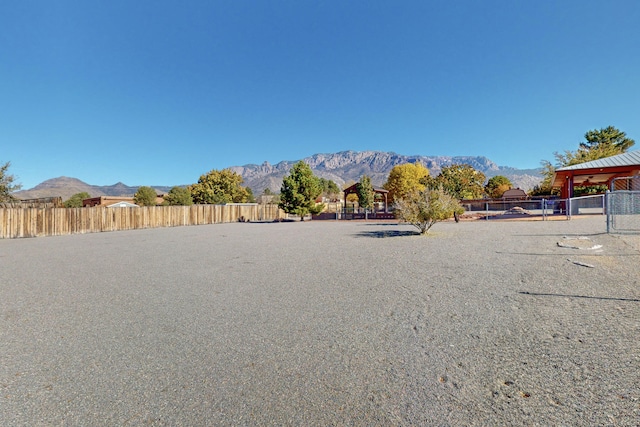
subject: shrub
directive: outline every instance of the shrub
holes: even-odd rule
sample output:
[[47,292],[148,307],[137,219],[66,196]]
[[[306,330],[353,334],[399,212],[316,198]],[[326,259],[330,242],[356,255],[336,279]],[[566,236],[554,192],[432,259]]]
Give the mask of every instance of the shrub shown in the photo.
[[455,214],[462,214],[464,210],[457,199],[445,192],[441,187],[437,189],[427,189],[420,191],[413,191],[401,198],[395,201],[394,210],[397,217],[400,221],[408,223],[416,227],[422,235],[427,234],[430,228],[436,223],[454,217]]

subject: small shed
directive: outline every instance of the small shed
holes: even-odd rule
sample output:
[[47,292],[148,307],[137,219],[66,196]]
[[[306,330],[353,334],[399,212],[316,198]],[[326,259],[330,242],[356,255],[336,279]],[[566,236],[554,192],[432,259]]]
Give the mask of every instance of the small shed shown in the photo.
[[139,205],[132,203],[124,201],[120,201],[120,202],[115,203],[105,206],[108,208],[130,208],[139,207]]
[[528,197],[527,193],[523,190],[519,188],[515,188],[517,189],[510,189],[504,192],[501,198],[504,200],[522,200],[527,198]]

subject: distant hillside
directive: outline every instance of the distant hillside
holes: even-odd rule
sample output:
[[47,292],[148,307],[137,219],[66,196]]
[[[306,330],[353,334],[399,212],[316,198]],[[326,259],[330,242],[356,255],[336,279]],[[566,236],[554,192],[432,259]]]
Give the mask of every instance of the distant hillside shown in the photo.
[[[390,171],[395,165],[419,162],[428,168],[432,176],[436,176],[444,166],[455,164],[468,164],[485,174],[487,178],[498,175],[503,175],[510,179],[515,187],[528,190],[541,182],[540,169],[521,170],[514,168],[497,165],[486,157],[460,156],[456,157],[440,156],[413,156],[401,155],[391,152],[367,151],[359,152],[351,151],[328,154],[317,154],[303,159],[312,169],[317,176],[332,180],[339,186],[351,181],[356,182],[365,174],[370,176],[375,187],[382,187]],[[133,196],[139,187],[126,185],[120,182],[109,186],[90,185],[76,178],[60,177],[47,180],[31,189],[15,192],[15,196],[21,199],[28,199],[44,197],[61,197],[66,200],[74,194],[87,191],[92,197],[105,196]],[[259,195],[267,188],[279,193],[283,178],[297,161],[282,161],[273,166],[266,161],[260,165],[250,164],[242,166],[234,166],[230,168],[244,178],[244,185],[250,187],[255,195]],[[172,186],[152,186],[160,194],[167,193]]]
[[[12,194],[20,199],[32,199],[46,197],[62,197],[63,200],[67,200],[73,195],[81,192],[85,192],[89,193],[91,197],[106,196],[133,196],[140,186],[128,186],[120,182],[109,186],[98,186],[88,184],[78,179],[69,177],[59,177],[44,181],[31,189],[16,192]],[[169,191],[171,187],[163,186],[152,186],[159,194],[163,194]]]
[[[437,175],[443,167],[455,164],[468,164],[485,174],[488,178],[498,175],[503,175],[510,179],[514,186],[528,191],[541,182],[540,169],[521,170],[509,167],[499,166],[485,157],[460,156],[456,157],[440,156],[413,156],[401,155],[391,152],[367,151],[359,152],[349,151],[330,154],[318,154],[302,159],[311,166],[315,174],[326,179],[330,179],[340,186],[351,181],[357,182],[363,174],[370,175],[374,186],[383,186],[391,169],[399,164],[420,162],[428,168],[432,176]],[[233,171],[243,176],[245,185],[251,188],[254,194],[260,194],[267,188],[279,193],[283,177],[288,174],[291,168],[297,161],[282,161],[273,166],[266,161],[260,165],[251,164],[231,167]]]

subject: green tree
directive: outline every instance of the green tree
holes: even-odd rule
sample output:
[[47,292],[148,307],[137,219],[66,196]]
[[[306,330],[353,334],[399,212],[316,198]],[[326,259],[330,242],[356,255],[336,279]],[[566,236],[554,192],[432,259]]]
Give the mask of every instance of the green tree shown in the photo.
[[373,208],[374,200],[374,189],[371,183],[370,177],[366,175],[363,175],[358,183],[356,188],[358,197],[359,206],[364,209],[368,211]]
[[394,166],[390,172],[386,182],[382,187],[389,191],[388,196],[389,201],[392,202],[398,199],[402,198],[410,192],[416,190],[420,191],[425,189],[425,181],[429,176],[429,172],[426,167],[419,163],[408,163]]
[[152,188],[148,186],[140,186],[134,195],[134,203],[140,206],[156,206],[157,202],[157,196],[156,191]]
[[14,175],[7,173],[10,166],[10,162],[6,162],[4,165],[0,166],[0,203],[3,203],[13,201],[16,199],[11,193],[20,189],[22,185],[14,184],[15,179]]
[[62,204],[66,208],[76,208],[83,207],[83,200],[91,197],[89,193],[85,192],[81,192],[73,195],[66,201]]
[[173,186],[169,191],[164,197],[163,205],[168,206],[188,206],[193,205],[193,200],[190,192],[188,188],[177,186]]
[[634,140],[627,137],[626,133],[612,126],[609,126],[605,128],[591,130],[585,133],[585,141],[580,143],[580,149],[589,151],[596,150],[612,150],[612,154],[606,156],[614,155],[626,152],[631,147],[635,144]]
[[260,203],[267,204],[278,204],[280,200],[280,195],[276,193],[275,193],[268,187],[263,190],[262,196],[261,194],[260,199]]
[[322,187],[319,178],[314,175],[310,167],[302,161],[298,161],[292,168],[289,175],[284,177],[281,189],[279,207],[287,213],[299,215],[302,221],[308,213],[316,214],[320,212],[324,209],[324,205],[315,203],[316,198],[322,193]]
[[452,196],[458,199],[477,199],[482,197],[484,190],[485,175],[471,166],[466,164],[456,164],[442,168],[440,174],[434,179],[427,179],[425,182],[429,188],[434,189],[441,188]]
[[488,197],[493,198],[501,198],[504,192],[512,188],[512,184],[510,180],[506,177],[501,175],[497,175],[489,179],[487,183],[484,188],[484,190]]
[[422,235],[427,234],[431,227],[438,222],[446,220],[464,212],[458,200],[441,188],[435,189],[427,189],[421,191],[413,190],[401,198],[396,200],[394,204],[394,211],[397,217],[400,221],[408,223],[416,227]]
[[197,183],[188,187],[191,193],[194,203],[201,204],[245,203],[249,201],[250,194],[246,188],[242,186],[243,180],[242,176],[228,168],[221,170],[212,170],[206,174],[201,175]]
[[256,203],[256,200],[252,190],[250,187],[244,187],[247,193],[246,203]]
[[322,195],[328,198],[333,199],[337,199],[341,191],[337,184],[333,181],[328,179],[323,178],[319,178],[320,184],[322,188]]
[[262,194],[259,198],[259,203],[266,205],[275,205],[279,204],[280,199],[279,197],[280,195],[275,193],[269,188],[268,187],[264,189]]

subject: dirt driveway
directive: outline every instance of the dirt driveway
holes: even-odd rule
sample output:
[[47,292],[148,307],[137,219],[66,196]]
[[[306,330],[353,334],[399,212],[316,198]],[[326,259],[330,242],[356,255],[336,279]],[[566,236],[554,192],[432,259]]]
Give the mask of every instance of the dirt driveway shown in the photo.
[[474,221],[436,224],[430,237],[417,237],[411,227],[389,224],[314,221],[301,223],[248,224],[244,223],[0,241],[0,425],[22,426],[47,425],[452,425],[637,425],[640,418],[640,272],[640,247],[635,236],[607,235],[602,216],[569,221],[525,222]]

